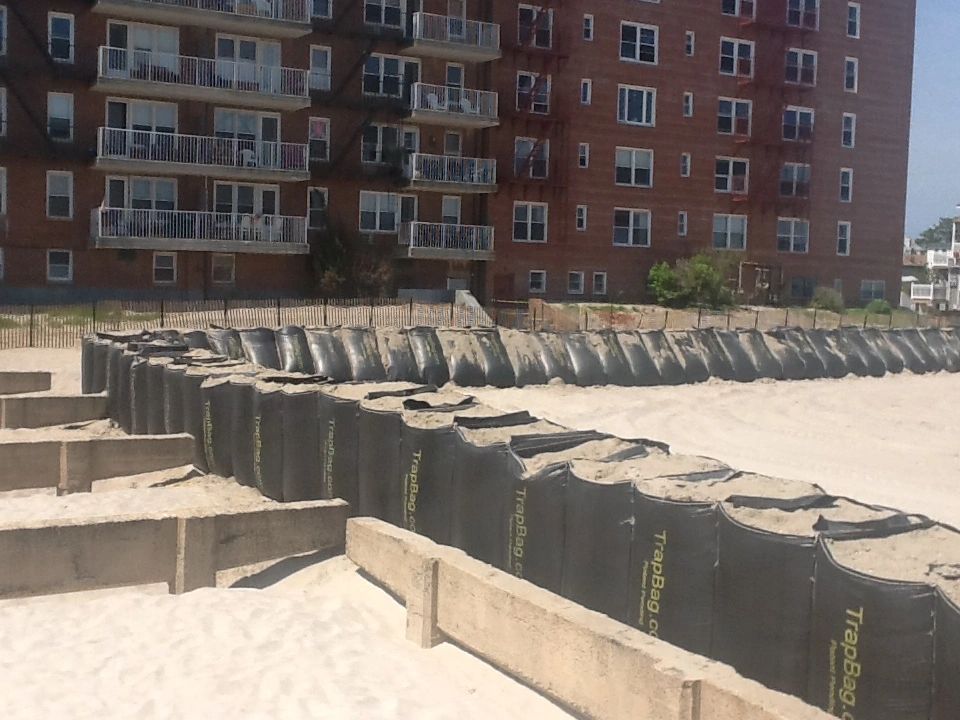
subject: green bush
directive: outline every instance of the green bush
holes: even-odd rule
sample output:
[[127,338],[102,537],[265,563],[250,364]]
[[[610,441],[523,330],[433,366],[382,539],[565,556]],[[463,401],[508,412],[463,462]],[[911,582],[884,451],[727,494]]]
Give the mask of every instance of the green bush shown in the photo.
[[869,302],[865,308],[865,312],[869,315],[871,314],[880,315],[892,315],[892,308],[888,301],[881,299],[876,299]]
[[680,280],[676,272],[665,262],[660,262],[651,267],[648,276],[648,287],[656,300],[657,304],[668,307],[684,307],[687,303],[687,297],[680,284]]
[[729,306],[733,301],[733,294],[726,284],[729,263],[715,254],[699,253],[690,258],[679,260],[676,265],[676,271],[681,287],[689,302],[695,305],[714,308]]
[[817,287],[813,295],[810,305],[813,308],[839,313],[844,312],[844,302],[841,293],[832,288],[826,287]]

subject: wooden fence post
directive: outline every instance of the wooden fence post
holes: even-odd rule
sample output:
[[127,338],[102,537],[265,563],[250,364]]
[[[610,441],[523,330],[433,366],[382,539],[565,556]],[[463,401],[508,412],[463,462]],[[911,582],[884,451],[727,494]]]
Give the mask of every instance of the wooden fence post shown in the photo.
[[226,296],[223,301],[223,323],[224,327],[229,327],[228,320],[228,301]]
[[698,306],[697,323],[697,328],[700,329],[701,327],[702,310],[702,306]]
[[730,309],[728,309],[726,317],[726,329],[730,331],[731,317],[731,313]]
[[[165,327],[165,310],[164,301],[161,297],[159,306],[160,312],[160,327],[163,328]],[[94,307],[95,310],[95,304]]]
[[668,326],[669,309],[665,309],[663,327],[664,330],[666,330]]
[[30,305],[29,326],[29,347],[34,347],[34,328],[35,316],[34,305],[32,304]]
[[412,296],[409,301],[409,306],[408,325],[412,327],[413,326],[414,306],[414,300]]
[[760,311],[756,309],[755,314],[755,325],[754,329],[758,331],[759,323]]
[[818,308],[814,307],[813,322],[813,329],[816,329],[817,325],[817,318]]
[[92,303],[92,332],[96,332],[97,328],[96,324],[97,320],[97,303],[95,299]]
[[784,327],[789,327],[789,307],[787,307],[785,311],[785,314]]
[[326,327],[327,325],[327,299],[323,297],[322,302],[322,325]]
[[282,324],[281,319],[281,299],[278,297],[276,301],[276,307],[277,327],[280,328]]

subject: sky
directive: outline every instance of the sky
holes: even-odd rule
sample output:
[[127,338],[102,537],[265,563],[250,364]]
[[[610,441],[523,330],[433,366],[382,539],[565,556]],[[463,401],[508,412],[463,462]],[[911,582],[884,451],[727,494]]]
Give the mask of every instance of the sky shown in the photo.
[[958,215],[956,207],[960,200],[960,0],[918,0],[912,113],[905,234],[914,236],[935,223],[942,216]]

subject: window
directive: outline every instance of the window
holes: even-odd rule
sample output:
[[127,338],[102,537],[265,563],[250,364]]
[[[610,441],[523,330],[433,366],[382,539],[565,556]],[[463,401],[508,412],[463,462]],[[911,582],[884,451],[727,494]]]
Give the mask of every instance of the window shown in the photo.
[[837,228],[837,255],[842,256],[850,256],[851,231],[851,223],[848,221],[839,221]]
[[782,166],[780,181],[780,195],[784,197],[793,197],[806,198],[809,194],[809,189],[811,166],[807,164],[791,163],[786,163]]
[[6,215],[8,211],[7,192],[7,177],[6,168],[0,168],[0,216]]
[[364,19],[365,23],[377,25],[382,25],[395,28],[402,28],[402,22],[401,0],[365,0],[364,5]]
[[607,295],[607,273],[602,271],[593,273],[592,281],[593,293],[595,295]]
[[583,29],[582,36],[585,41],[592,41],[594,38],[594,16],[591,14],[584,14],[583,19]]
[[517,75],[517,110],[523,110],[546,115],[550,110],[550,93],[551,79],[549,75],[543,76],[537,74],[520,71]]
[[402,224],[416,221],[418,218],[418,197],[415,195],[404,194],[399,196],[400,222]]
[[578,147],[578,164],[580,168],[586,168],[589,166],[590,152],[590,147],[589,143],[580,143]]
[[623,85],[618,85],[618,122],[651,127],[655,125],[655,112],[656,90],[651,88]]
[[568,294],[572,294],[576,295],[583,294],[584,290],[584,273],[581,271],[570,271],[568,274]]
[[329,91],[331,88],[331,48],[324,46],[310,46],[310,53],[309,89],[319,91]]
[[808,277],[792,277],[790,281],[790,297],[794,300],[805,304],[811,300],[815,291],[816,285],[816,279]]
[[211,256],[211,279],[214,284],[233,284],[235,281],[235,258],[234,254],[214,253]]
[[446,225],[459,225],[461,221],[461,200],[460,196],[451,196],[443,195],[441,203],[441,222]]
[[172,179],[148,178],[131,178],[129,182],[130,192],[129,207],[133,209],[148,210],[175,210],[177,193],[176,188],[176,181]]
[[0,247],[0,281],[5,280],[5,271],[6,267],[4,249]]
[[751,136],[752,101],[720,97],[718,101],[718,109],[717,130],[719,134]]
[[862,280],[860,288],[860,298],[862,302],[866,304],[875,299],[884,299],[885,295],[885,281],[881,280]]
[[615,154],[615,184],[620,185],[650,188],[653,184],[653,151],[648,149],[640,149],[621,147],[617,147]]
[[849,168],[841,168],[840,173],[840,187],[839,198],[841,202],[848,203],[852,202],[853,178],[853,170]]
[[812,140],[813,136],[814,122],[814,109],[789,106],[784,110],[783,121],[783,140],[805,142]]
[[55,93],[50,92],[47,98],[48,122],[48,134],[51,139],[62,141],[73,140],[73,94]]
[[398,126],[388,125],[370,124],[363,128],[361,135],[361,162],[368,163],[398,165],[402,162],[404,149],[415,153],[418,143],[418,132],[416,128],[407,130]]
[[360,218],[359,225],[361,232],[392,233],[396,232],[398,227],[397,216],[399,206],[398,195],[393,193],[360,191]]
[[529,272],[528,283],[529,292],[534,293],[544,293],[546,290],[546,281],[547,279],[546,272],[541,270],[534,270]]
[[718,192],[738,194],[744,194],[748,192],[749,160],[724,157],[717,157],[715,164],[715,190]]
[[858,93],[859,75],[859,62],[857,58],[845,57],[844,84],[844,90],[853,93]]
[[819,22],[819,0],[788,0],[787,7],[787,25],[794,27],[800,27],[808,29],[817,29]]
[[332,0],[311,0],[310,4],[311,18],[328,19],[332,17]]
[[444,134],[444,155],[448,156],[459,157],[462,153],[462,134],[457,131],[446,131]]
[[755,9],[754,0],[721,0],[721,14],[747,18],[751,18],[755,17]]
[[545,49],[549,49],[552,44],[552,32],[553,10],[544,8],[525,5],[519,5],[518,10],[518,45]]
[[0,87],[0,137],[5,136],[7,132],[7,102],[6,87]]
[[620,59],[631,62],[654,64],[658,63],[658,27],[629,22],[621,22]]
[[714,249],[741,250],[746,248],[747,234],[747,217],[742,215],[714,214],[713,245]]
[[786,61],[785,80],[789,83],[810,86],[816,86],[817,68],[817,53],[813,51],[791,48],[786,53]]
[[681,177],[690,177],[691,173],[692,158],[691,153],[681,153],[680,160],[680,173]]
[[576,208],[575,223],[577,231],[585,231],[587,228],[587,219],[588,209],[586,205],[577,205]]
[[544,203],[522,202],[514,202],[513,241],[518,242],[547,242],[547,224],[548,206]]
[[688,215],[687,211],[679,211],[677,221],[677,232],[679,237],[686,237],[688,233]]
[[47,250],[47,281],[53,283],[67,283],[72,281],[73,277],[73,262],[72,251],[68,250]]
[[447,63],[445,70],[445,83],[447,88],[457,88],[462,89],[464,86],[464,65],[457,63]]
[[177,274],[177,254],[174,252],[153,252],[153,283],[156,285],[176,284]]
[[327,188],[319,187],[308,187],[308,229],[322,229],[326,227],[327,223],[328,192]]
[[309,120],[309,135],[308,139],[309,157],[310,161],[329,161],[329,142],[330,120],[326,118],[311,117]]
[[7,13],[5,5],[0,5],[0,55],[5,55],[7,51]]
[[694,113],[694,94],[691,92],[685,92],[683,95],[683,117],[692,117]]
[[686,31],[685,36],[685,42],[684,49],[686,56],[691,57],[695,55],[695,31]]
[[808,252],[809,246],[809,221],[795,218],[778,218],[777,247],[779,252],[802,253]]
[[57,62],[70,63],[74,62],[74,16],[70,14],[56,13],[50,12],[48,16],[48,51],[51,58]]
[[363,93],[367,95],[378,95],[390,97],[402,97],[409,86],[418,81],[420,69],[417,61],[393,56],[379,55],[374,54],[369,56],[364,62],[362,78],[362,85]]
[[856,140],[856,114],[844,113],[842,121],[842,136],[841,140],[843,148],[854,148]]
[[614,208],[613,245],[618,246],[650,247],[650,235],[651,215],[650,210],[619,208]]
[[848,37],[857,39],[860,38],[860,30],[861,8],[860,3],[854,2],[850,2],[848,5],[847,32]]
[[46,176],[47,194],[47,217],[54,219],[73,219],[73,174],[69,172],[48,171]]
[[580,101],[582,105],[590,105],[592,101],[592,79],[582,79],[580,86]]
[[549,141],[530,138],[516,138],[514,164],[516,176],[537,179],[543,179],[548,176],[549,156]]
[[722,37],[720,44],[720,65],[719,70],[720,74],[749,78],[753,76],[753,61],[754,43],[750,41]]

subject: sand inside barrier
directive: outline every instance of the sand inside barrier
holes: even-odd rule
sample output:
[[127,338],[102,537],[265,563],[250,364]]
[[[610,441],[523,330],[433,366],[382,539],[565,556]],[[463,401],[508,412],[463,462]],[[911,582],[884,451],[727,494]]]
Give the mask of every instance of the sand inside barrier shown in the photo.
[[523,462],[526,473],[532,474],[550,465],[562,462],[567,462],[579,459],[586,460],[601,460],[622,451],[637,447],[637,443],[632,443],[616,438],[607,438],[598,440],[591,440],[561,451],[540,453],[529,458],[524,458]]
[[803,509],[790,512],[773,509],[759,509],[743,507],[735,507],[730,503],[724,502],[723,506],[727,514],[742,525],[776,534],[814,538],[817,533],[812,528],[820,518],[841,522],[861,522],[886,518],[895,515],[897,511],[875,508],[839,498],[829,507]]
[[459,425],[459,431],[467,441],[476,446],[489,446],[509,442],[512,437],[517,437],[538,434],[558,433],[567,431],[567,428],[542,420],[534,420],[534,422],[516,425],[480,428],[467,428]]
[[[734,472],[723,464],[713,459],[687,455],[672,455],[658,448],[648,447],[646,457],[637,458],[616,462],[603,462],[586,459],[573,460],[572,467],[574,474],[587,481],[602,484],[613,484],[626,482],[647,483],[664,476],[662,483],[663,487],[681,486],[687,484],[672,477],[707,472]],[[656,492],[656,485],[651,484],[651,489]]]
[[821,490],[811,483],[772,477],[750,473],[738,473],[726,479],[696,481],[686,480],[682,477],[664,477],[637,483],[637,487],[640,492],[647,495],[680,502],[721,502],[734,495],[787,499],[822,494]]

